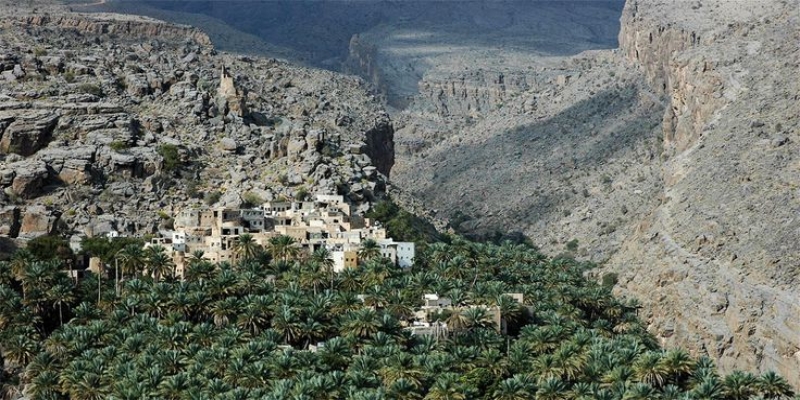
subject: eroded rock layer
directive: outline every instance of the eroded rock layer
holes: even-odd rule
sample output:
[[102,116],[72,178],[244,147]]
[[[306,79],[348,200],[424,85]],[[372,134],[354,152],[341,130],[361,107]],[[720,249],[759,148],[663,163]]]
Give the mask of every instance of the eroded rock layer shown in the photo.
[[218,54],[205,34],[195,29],[137,17],[108,14],[78,14],[54,7],[49,13],[18,10],[0,20],[0,188],[0,232],[11,238],[28,238],[49,233],[97,235],[114,230],[129,234],[149,234],[170,226],[169,216],[188,207],[257,205],[273,198],[299,198],[316,192],[345,194],[361,212],[385,191],[385,177],[393,165],[393,126],[378,102],[366,92],[361,79],[293,66],[275,60]]

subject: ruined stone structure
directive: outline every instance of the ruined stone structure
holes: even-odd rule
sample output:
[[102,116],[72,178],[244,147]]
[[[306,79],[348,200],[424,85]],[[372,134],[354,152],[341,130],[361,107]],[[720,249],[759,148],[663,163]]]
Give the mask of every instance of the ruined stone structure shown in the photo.
[[243,118],[249,114],[246,103],[247,91],[244,89],[240,90],[236,85],[234,77],[230,73],[227,68],[223,66],[220,78],[220,85],[217,92],[217,107],[222,115],[232,114],[238,117]]

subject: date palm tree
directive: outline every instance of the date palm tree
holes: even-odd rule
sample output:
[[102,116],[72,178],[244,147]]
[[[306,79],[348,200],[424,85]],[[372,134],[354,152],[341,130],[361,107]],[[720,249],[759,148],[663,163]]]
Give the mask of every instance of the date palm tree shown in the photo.
[[662,361],[662,356],[661,352],[651,351],[640,355],[635,361],[633,366],[635,379],[642,382],[657,388],[663,387],[669,376],[669,372]]
[[320,247],[313,252],[311,256],[311,261],[317,264],[322,268],[323,272],[327,276],[330,283],[330,288],[333,288],[334,278],[335,278],[334,265],[334,261],[332,256],[329,250],[324,247]]
[[727,399],[736,400],[744,400],[749,399],[758,393],[758,379],[752,374],[739,371],[735,371],[723,379],[724,394]]
[[757,388],[764,397],[770,399],[776,399],[794,396],[794,392],[791,387],[785,379],[777,374],[773,371],[768,371],[760,376],[757,381]]
[[518,378],[514,377],[503,380],[494,391],[492,395],[492,399],[497,400],[525,400],[533,398],[532,394],[529,390]]
[[431,387],[424,399],[429,400],[464,400],[468,398],[463,387],[459,382],[457,374],[446,373],[439,376],[439,377]]
[[345,322],[341,325],[340,330],[343,335],[348,335],[360,338],[368,338],[378,332],[380,325],[380,321],[377,312],[370,308],[362,308],[362,309],[351,311],[345,316]]
[[366,239],[361,242],[360,248],[358,251],[358,255],[359,261],[363,261],[365,262],[377,258],[381,256],[381,249],[379,244],[373,239]]
[[296,245],[296,240],[290,236],[280,235],[269,239],[269,247],[273,257],[278,260],[285,262],[293,259],[297,256],[299,249]]
[[166,254],[166,250],[164,247],[156,245],[147,248],[147,259],[146,264],[148,269],[153,275],[156,282],[160,281],[163,276],[167,276],[174,277],[175,273],[175,265],[170,256]]
[[252,235],[247,233],[242,233],[237,239],[234,245],[234,253],[243,261],[254,259],[261,250],[259,245],[255,241]]
[[298,314],[292,310],[292,308],[286,305],[282,305],[276,311],[271,322],[272,329],[279,333],[284,338],[284,344],[292,344],[300,335],[300,324],[298,320]]
[[142,247],[136,244],[129,244],[123,248],[116,254],[119,259],[121,276],[120,277],[120,281],[124,281],[125,274],[127,273],[135,277],[142,272],[148,260],[148,257]]
[[50,288],[48,292],[48,297],[50,297],[54,305],[58,308],[59,314],[59,326],[63,325],[64,321],[63,314],[63,307],[65,304],[69,304],[75,301],[75,297],[73,293],[72,287],[66,284],[60,283]]

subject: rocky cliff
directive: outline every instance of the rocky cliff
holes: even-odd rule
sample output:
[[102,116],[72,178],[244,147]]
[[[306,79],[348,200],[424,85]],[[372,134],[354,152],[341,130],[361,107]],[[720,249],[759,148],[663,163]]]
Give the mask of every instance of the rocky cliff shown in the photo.
[[653,332],[667,345],[680,345],[714,357],[724,369],[755,367],[780,371],[796,385],[800,384],[800,326],[796,317],[800,312],[800,293],[797,288],[799,224],[796,219],[799,203],[797,188],[798,117],[800,110],[798,81],[788,78],[798,71],[798,3],[765,1],[743,7],[739,2],[715,1],[694,2],[690,18],[661,1],[630,1],[624,11],[620,43],[628,61],[641,70],[655,91],[665,97],[663,188],[661,204],[652,210],[608,263],[609,269],[620,272],[621,292],[641,299]]
[[382,195],[393,160],[392,125],[384,111],[358,79],[329,72],[291,66],[275,60],[218,54],[205,35],[194,29],[146,19],[108,14],[72,14],[61,10],[58,17],[19,14],[0,19],[0,166],[0,233],[11,238],[27,238],[48,233],[98,235],[114,229],[128,234],[148,234],[170,226],[169,216],[186,207],[255,205],[275,198],[299,198],[314,192],[345,194],[361,212]]
[[161,21],[137,17],[133,17],[116,14],[93,14],[91,18],[78,14],[63,14],[59,13],[55,15],[47,14],[25,16],[19,17],[18,21],[24,26],[34,28],[61,29],[88,35],[113,35],[116,40],[122,42],[160,38],[166,40],[187,40],[205,46],[212,45],[209,37],[204,33],[190,26],[171,24]]
[[798,3],[772,1],[743,4],[723,0],[687,3],[689,8],[675,7],[672,1],[629,1],[623,13],[619,50],[590,52],[575,57],[538,59],[519,71],[483,72],[426,73],[421,85],[421,94],[396,118],[398,157],[392,180],[433,211],[432,215],[460,231],[490,234],[495,230],[520,230],[550,253],[565,252],[604,263],[605,271],[619,274],[619,292],[639,299],[652,331],[666,346],[683,346],[716,359],[723,369],[776,369],[799,385],[800,339],[797,321],[800,294],[797,290],[800,194],[797,190],[800,104],[798,81],[790,78],[798,71]]

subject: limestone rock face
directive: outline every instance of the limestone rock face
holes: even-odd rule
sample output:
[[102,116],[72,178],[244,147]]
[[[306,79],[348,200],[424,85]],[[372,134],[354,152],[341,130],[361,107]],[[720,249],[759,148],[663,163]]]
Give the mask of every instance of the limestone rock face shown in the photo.
[[387,117],[376,121],[376,125],[366,132],[365,131],[366,145],[365,154],[369,156],[372,162],[379,172],[388,177],[395,161],[394,138],[394,129]]
[[685,347],[713,357],[724,370],[754,368],[780,371],[793,385],[800,385],[800,326],[796,317],[800,312],[798,281],[800,223],[796,221],[798,194],[790,188],[797,184],[797,145],[789,138],[800,131],[800,104],[793,94],[800,92],[800,82],[785,77],[798,69],[797,44],[800,34],[796,27],[798,4],[775,1],[760,1],[757,7],[740,7],[737,2],[715,1],[696,2],[691,15],[675,8],[670,1],[627,2],[619,41],[626,58],[642,71],[655,91],[665,97],[667,105],[663,121],[664,153],[662,202],[626,239],[619,252],[609,260],[608,268],[621,274],[619,292],[642,300],[646,320],[664,345]]
[[49,174],[46,163],[39,161],[23,161],[10,165],[14,172],[14,177],[10,187],[12,193],[24,199],[30,199],[35,197],[42,193],[43,186],[48,178]]
[[[798,162],[800,123],[800,81],[792,78],[800,67],[798,52],[797,3],[767,0],[744,8],[741,2],[706,0],[677,7],[675,1],[633,0],[626,2],[617,50],[587,52],[570,57],[531,61],[514,71],[509,66],[520,59],[512,52],[504,53],[502,68],[472,69],[464,62],[457,68],[428,68],[415,76],[418,87],[394,118],[397,160],[392,170],[393,183],[400,189],[392,195],[416,211],[426,211],[441,224],[472,235],[490,235],[497,231],[519,230],[550,254],[569,251],[566,244],[575,239],[579,245],[571,254],[603,263],[604,271],[620,274],[618,293],[639,299],[652,333],[666,346],[680,346],[711,357],[724,369],[777,370],[799,386],[800,354],[798,273],[800,242]],[[392,74],[402,70],[400,60],[412,50],[393,51],[397,31],[382,28],[358,37],[351,52],[369,80],[375,70],[384,86],[402,88],[403,81],[392,83]]]
[[243,118],[249,115],[246,102],[246,91],[242,91],[237,87],[233,76],[230,75],[227,69],[223,66],[220,78],[220,85],[217,92],[217,108],[222,111],[222,114],[226,114],[231,113],[238,117]]
[[[374,167],[372,160],[391,160],[391,135],[387,136],[388,117],[360,79],[296,66],[270,59],[242,57],[218,53],[198,31],[153,20],[110,14],[73,14],[63,8],[63,17],[49,17],[21,6],[16,16],[0,16],[0,70],[14,76],[0,87],[0,235],[23,240],[48,233],[98,235],[114,230],[127,234],[152,234],[166,226],[158,213],[174,213],[183,209],[214,205],[235,207],[254,199],[293,198],[303,193],[347,194],[349,186],[362,183],[355,206],[365,209],[385,192],[386,175],[365,168]],[[347,150],[352,143],[365,143],[376,142],[369,156],[351,157]],[[382,167],[389,174],[390,162]]]
[[0,235],[8,237],[15,238],[19,235],[20,227],[20,211],[18,207],[12,206],[7,206],[0,209]]
[[[33,154],[47,143],[58,121],[58,115],[50,114],[47,112],[38,112],[34,113],[27,113],[14,116],[12,121],[2,132],[2,139],[0,139],[0,152],[5,153],[15,153],[24,156],[28,156]],[[0,121],[4,118],[0,116]]]
[[49,210],[45,207],[41,206],[33,206],[25,208],[19,231],[19,236],[25,238],[31,238],[54,233],[56,225],[60,217],[60,212]]

